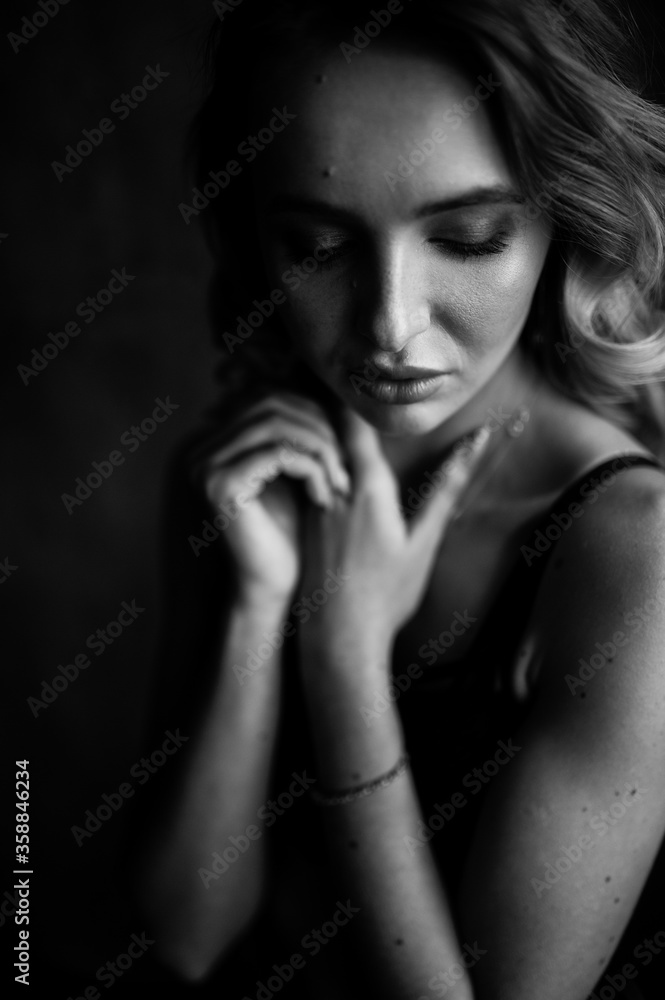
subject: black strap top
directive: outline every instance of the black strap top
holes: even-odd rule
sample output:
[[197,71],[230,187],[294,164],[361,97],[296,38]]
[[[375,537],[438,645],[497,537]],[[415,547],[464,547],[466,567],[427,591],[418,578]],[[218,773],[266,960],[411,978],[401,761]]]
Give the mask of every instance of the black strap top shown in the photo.
[[[441,857],[456,859],[450,877],[460,870],[459,860],[465,853],[484,797],[482,793],[499,762],[511,751],[510,736],[515,733],[530,704],[528,686],[518,674],[520,660],[525,631],[549,559],[556,548],[556,543],[579,511],[599,500],[621,471],[643,465],[665,469],[660,462],[647,456],[626,454],[601,462],[569,485],[528,533],[494,603],[484,617],[468,653],[452,662],[444,656],[431,666],[423,665],[423,673],[397,701],[424,815],[454,816],[454,821],[445,821],[432,840],[432,847],[441,846]],[[456,805],[446,808],[456,794]]]
[[[545,569],[559,539],[575,518],[581,516],[585,508],[595,503],[612,484],[620,472],[638,466],[649,466],[658,468],[665,473],[665,466],[655,458],[637,454],[623,454],[603,461],[580,476],[561,493],[547,511],[529,531],[496,599],[485,615],[470,649],[464,657],[455,659],[452,663],[444,658],[432,667],[424,667],[425,675],[423,679],[429,687],[436,678],[446,687],[445,675],[474,672],[469,663],[480,665],[490,660],[497,665],[515,657],[520,639],[532,610]],[[508,678],[504,676],[497,680],[497,684],[508,683]]]

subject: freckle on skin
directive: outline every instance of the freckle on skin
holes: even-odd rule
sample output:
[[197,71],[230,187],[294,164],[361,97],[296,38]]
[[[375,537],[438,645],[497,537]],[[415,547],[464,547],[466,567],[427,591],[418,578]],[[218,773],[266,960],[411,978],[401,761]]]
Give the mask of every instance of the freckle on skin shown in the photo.
[[620,902],[620,898],[618,897],[617,896],[614,900],[614,903],[617,904]]
[[403,939],[397,939],[395,942],[395,944],[399,946],[404,944]]
[[605,882],[608,883],[611,881],[611,877],[610,876],[606,876],[605,878]]

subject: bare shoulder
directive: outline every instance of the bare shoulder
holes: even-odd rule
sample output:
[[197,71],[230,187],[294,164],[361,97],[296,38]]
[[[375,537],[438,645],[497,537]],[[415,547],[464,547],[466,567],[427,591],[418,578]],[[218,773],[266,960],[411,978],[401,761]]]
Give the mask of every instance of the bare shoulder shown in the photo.
[[561,491],[578,477],[606,459],[624,453],[650,455],[649,450],[629,432],[582,404],[564,396],[545,383],[541,383],[537,406],[533,414],[529,433],[524,435],[523,467],[528,470],[530,487],[543,494]]
[[630,456],[624,452],[610,455],[586,468],[577,489],[568,494],[567,511],[559,511],[560,538],[556,540],[556,551],[544,579],[544,587],[572,583],[573,578],[583,580],[588,588],[594,581],[605,590],[615,580],[618,588],[639,586],[639,580],[655,585],[655,580],[650,580],[652,570],[657,573],[663,570],[665,557],[665,471],[653,465],[633,464],[630,460]]
[[599,732],[621,728],[624,732],[662,734],[665,709],[665,473],[654,466],[627,466],[621,456],[605,465],[603,474],[589,476],[578,497],[559,515],[558,534],[550,552],[535,603],[531,626],[541,656],[535,687],[548,698],[550,711],[563,710],[566,715],[581,698],[586,719]]

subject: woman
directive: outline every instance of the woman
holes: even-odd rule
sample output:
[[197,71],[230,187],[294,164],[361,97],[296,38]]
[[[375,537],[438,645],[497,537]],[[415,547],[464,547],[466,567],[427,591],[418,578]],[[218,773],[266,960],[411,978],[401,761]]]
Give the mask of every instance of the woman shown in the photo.
[[171,607],[187,638],[167,637],[176,672],[167,690],[196,701],[176,784],[168,792],[142,864],[141,894],[163,960],[189,981],[215,977],[246,995],[429,997],[583,1000],[589,995],[648,996],[658,970],[659,924],[650,904],[665,825],[664,502],[663,472],[665,339],[661,314],[665,132],[661,112],[638,95],[623,48],[627,29],[590,0],[571,5],[501,2],[392,4],[370,14],[358,4],[220,4],[215,82],[200,120],[201,176],[195,208],[218,236],[224,395],[214,431],[193,453],[192,481],[208,503],[178,537],[190,571]]

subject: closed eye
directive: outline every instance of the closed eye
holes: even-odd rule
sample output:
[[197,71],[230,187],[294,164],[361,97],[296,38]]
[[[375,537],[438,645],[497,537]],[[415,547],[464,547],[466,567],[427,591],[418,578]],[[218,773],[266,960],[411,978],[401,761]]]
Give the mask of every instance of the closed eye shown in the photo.
[[308,258],[313,258],[317,263],[317,267],[323,269],[332,265],[338,260],[357,250],[357,244],[351,240],[340,239],[336,241],[324,242],[307,242],[300,240],[290,241],[289,251],[290,263],[295,264],[301,264]]
[[[323,241],[309,244],[300,241],[292,247],[291,254],[294,263],[301,262],[308,257],[314,257],[319,268],[324,269],[330,267],[358,250],[358,241],[350,239],[341,239],[328,242]],[[472,242],[438,238],[428,240],[439,252],[447,256],[463,260],[499,254],[508,249],[510,245],[501,233],[487,240]]]
[[443,253],[465,260],[471,258],[502,253],[509,248],[509,244],[500,234],[488,240],[477,242],[466,242],[443,239],[433,239],[429,241]]

